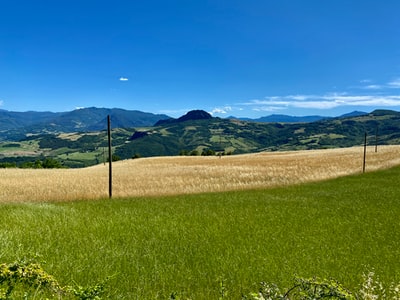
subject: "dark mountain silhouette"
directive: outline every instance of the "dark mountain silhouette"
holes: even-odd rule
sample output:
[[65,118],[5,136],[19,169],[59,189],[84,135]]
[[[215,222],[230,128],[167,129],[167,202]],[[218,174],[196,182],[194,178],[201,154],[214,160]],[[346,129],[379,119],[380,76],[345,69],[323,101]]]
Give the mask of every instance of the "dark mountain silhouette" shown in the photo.
[[176,119],[172,118],[167,119],[158,121],[155,125],[155,126],[159,126],[161,125],[178,123],[187,121],[200,120],[212,119],[213,118],[210,114],[203,110],[194,110],[190,111],[184,115]]

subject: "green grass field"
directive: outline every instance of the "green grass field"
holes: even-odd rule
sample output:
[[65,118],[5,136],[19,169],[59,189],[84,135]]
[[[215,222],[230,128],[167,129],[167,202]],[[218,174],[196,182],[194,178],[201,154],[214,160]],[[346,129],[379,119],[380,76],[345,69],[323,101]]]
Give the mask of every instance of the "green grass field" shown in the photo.
[[228,293],[227,299],[240,299],[241,295],[257,290],[260,281],[270,281],[284,287],[291,284],[295,276],[335,278],[348,288],[356,290],[362,281],[362,274],[374,269],[384,283],[400,282],[400,167],[389,170],[342,178],[324,182],[294,186],[289,188],[167,197],[137,198],[57,203],[1,204],[0,209],[2,220],[0,227],[0,262],[11,262],[19,258],[36,255],[45,262],[42,267],[64,284],[92,285],[112,275],[107,285],[106,298],[115,299],[168,299],[172,291],[190,299],[219,299],[221,279]]

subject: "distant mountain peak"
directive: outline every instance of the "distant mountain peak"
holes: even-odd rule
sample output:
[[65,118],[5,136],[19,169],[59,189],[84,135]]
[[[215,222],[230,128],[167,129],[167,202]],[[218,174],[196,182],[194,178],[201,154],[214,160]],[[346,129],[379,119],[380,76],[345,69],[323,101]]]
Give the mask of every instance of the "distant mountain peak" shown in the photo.
[[203,110],[192,110],[187,113],[179,118],[178,117],[178,121],[196,120],[205,119],[210,119],[212,118],[211,114],[210,114]]
[[213,119],[212,115],[207,112],[203,110],[192,110],[177,119],[172,118],[170,119],[162,120],[158,121],[155,125],[157,126],[172,123],[178,123],[188,121],[198,120],[202,120]]

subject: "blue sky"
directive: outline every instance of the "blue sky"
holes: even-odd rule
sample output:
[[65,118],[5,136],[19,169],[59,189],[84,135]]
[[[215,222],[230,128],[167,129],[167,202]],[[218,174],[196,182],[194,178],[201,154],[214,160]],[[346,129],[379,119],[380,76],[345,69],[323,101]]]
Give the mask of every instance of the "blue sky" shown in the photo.
[[179,116],[192,109],[203,109],[217,116],[259,117],[272,114],[309,115],[315,114],[329,116],[337,115],[355,110],[370,111],[378,108],[400,110],[400,0],[375,1],[369,0],[240,0],[148,0],[144,1],[126,0],[14,0],[0,2],[0,109],[16,111],[67,111],[82,107],[116,107]]

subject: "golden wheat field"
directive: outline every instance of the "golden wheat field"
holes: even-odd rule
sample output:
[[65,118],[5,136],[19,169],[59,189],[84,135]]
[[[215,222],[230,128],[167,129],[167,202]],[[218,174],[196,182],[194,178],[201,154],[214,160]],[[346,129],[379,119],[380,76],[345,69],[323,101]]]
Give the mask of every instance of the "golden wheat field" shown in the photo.
[[[192,156],[162,157],[146,158],[113,162],[113,197],[168,195],[263,188],[289,185],[306,182],[316,181],[363,172],[363,147],[354,147],[338,149],[298,151],[286,152],[265,152],[253,154],[237,155],[219,157],[211,156],[206,157]],[[101,165],[80,169],[0,169],[0,202],[53,201],[63,201],[79,199],[95,199],[108,197],[108,165]],[[367,147],[366,164],[366,172],[387,168],[400,164],[400,146],[380,146],[376,153],[374,147]]]

